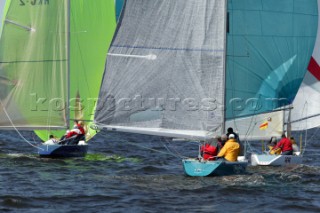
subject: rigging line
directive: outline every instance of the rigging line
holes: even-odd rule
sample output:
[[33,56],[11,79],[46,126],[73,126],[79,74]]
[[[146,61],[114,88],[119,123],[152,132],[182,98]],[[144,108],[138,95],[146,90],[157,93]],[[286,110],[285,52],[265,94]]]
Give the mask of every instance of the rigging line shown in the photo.
[[172,153],[169,153],[162,151],[151,148],[149,148],[145,146],[140,145],[136,143],[130,142],[126,140],[121,141],[138,147],[149,150],[157,152],[168,155],[173,155],[171,156],[178,157]]
[[320,116],[320,113],[312,115],[306,117],[291,121],[291,123],[295,123],[300,121],[309,120],[307,119],[312,118]]
[[4,106],[0,98],[0,103],[3,109],[3,110],[5,113],[12,126],[22,139],[31,146],[38,149],[43,150],[45,150],[33,144],[26,139],[19,131],[14,125],[11,119]]
[[35,139],[35,135],[37,135],[33,132],[32,136],[34,144],[35,143],[37,143]]
[[[182,155],[178,152],[178,151],[174,150],[176,155],[175,154],[176,157],[182,159],[187,157]],[[160,138],[160,140],[162,144],[167,150],[169,152],[173,154],[175,153],[173,152],[168,148],[166,144],[164,144],[164,143]],[[170,141],[166,139],[164,139],[165,141],[166,142],[170,144]]]
[[[305,135],[305,140],[304,147],[301,154],[303,156],[304,153],[306,149],[307,143],[307,142],[308,128],[307,130],[306,128]],[[319,128],[318,129],[319,131]],[[301,150],[300,149],[300,151],[301,151]]]
[[[257,122],[258,116],[256,112],[256,109],[253,113],[255,114],[251,115],[251,119],[249,127],[246,132],[245,137],[248,137],[250,133],[251,135],[254,130],[255,129],[253,129],[255,125],[256,125],[258,121]],[[259,93],[259,98],[260,100],[261,96]],[[251,132],[250,130],[251,128]]]
[[179,153],[175,150],[174,149],[175,153],[170,150],[167,146],[167,144],[166,146],[163,142],[162,144],[167,151],[177,158],[182,159],[187,157],[185,156],[184,156]]
[[[182,159],[184,159],[189,158],[189,157],[181,155],[177,150],[173,149],[178,156]],[[200,146],[203,144],[199,141],[187,141],[190,143],[194,143],[198,144],[199,148],[199,154],[200,152]],[[171,143],[169,142],[171,141],[167,140],[168,143]],[[168,151],[174,153],[172,151],[168,150]],[[169,149],[166,147],[165,147],[165,148]]]
[[170,153],[162,151],[151,148],[149,148],[145,146],[139,145],[135,143],[127,141],[124,142],[128,143],[132,145],[136,145],[135,146],[143,148],[149,150],[164,154],[169,155],[173,155],[171,156],[178,157],[172,153],[168,152]]

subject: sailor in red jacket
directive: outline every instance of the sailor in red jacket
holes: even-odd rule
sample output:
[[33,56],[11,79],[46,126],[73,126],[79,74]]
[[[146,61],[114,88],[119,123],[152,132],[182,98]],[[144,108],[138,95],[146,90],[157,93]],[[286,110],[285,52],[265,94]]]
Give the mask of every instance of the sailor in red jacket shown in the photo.
[[83,121],[78,121],[80,122],[75,121],[76,125],[80,131],[81,133],[81,134],[85,135],[85,131],[83,125],[84,127],[84,125]]
[[281,155],[291,155],[293,154],[293,150],[291,141],[287,138],[285,134],[284,135],[283,133],[282,138],[276,145],[277,146],[274,146],[272,150],[274,150],[278,148],[281,148],[281,153],[282,151]]
[[72,130],[67,133],[66,138],[69,138],[75,135],[85,135],[85,131],[83,127],[83,122],[80,121],[79,123],[76,119],[74,122],[74,126]]
[[215,160],[215,158],[214,158],[217,154],[217,148],[210,143],[204,143],[206,144],[202,145],[200,150],[203,158],[205,160]]

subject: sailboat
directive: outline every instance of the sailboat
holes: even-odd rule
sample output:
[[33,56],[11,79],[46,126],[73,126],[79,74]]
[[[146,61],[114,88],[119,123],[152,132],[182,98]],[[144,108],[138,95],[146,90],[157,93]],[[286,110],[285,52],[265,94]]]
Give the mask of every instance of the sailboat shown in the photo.
[[[280,134],[277,129],[268,128],[268,132],[251,131],[252,125],[258,126],[255,118],[264,119],[267,113],[275,117],[271,125],[279,126],[276,120],[283,121],[283,112],[277,110],[283,106],[280,102],[259,108],[249,101],[252,99],[260,101],[285,97],[291,100],[295,96],[287,93],[292,89],[297,91],[305,72],[304,68],[305,62],[302,56],[308,54],[315,38],[311,38],[291,35],[296,31],[292,21],[299,17],[309,21],[314,15],[300,17],[296,9],[284,15],[283,9],[279,9],[279,5],[288,7],[288,1],[260,1],[234,0],[223,1],[219,0],[195,1],[187,0],[165,1],[131,0],[125,2],[108,55],[94,119],[95,126],[99,128],[114,131],[153,135],[202,141],[210,140],[225,133],[225,129],[238,123],[243,125],[240,135],[244,140],[248,135],[254,140],[270,137],[270,132]],[[206,176],[220,174],[244,172],[248,163],[246,156],[239,156],[237,162],[215,161],[206,161],[201,158],[186,158],[182,160],[185,173],[190,176]],[[240,100],[251,106],[241,109],[233,108]],[[296,72],[295,78],[290,78],[287,74],[293,70]],[[290,36],[286,36],[286,31],[290,32]],[[252,104],[256,106],[252,111]],[[279,91],[288,91],[280,94]],[[284,82],[285,76],[288,82]]]
[[[75,120],[83,121],[88,126],[92,119],[99,88],[98,82],[100,81],[103,71],[105,57],[115,29],[115,6],[113,0],[103,0],[87,1],[83,0],[43,1],[7,0],[5,6],[5,12],[0,44],[0,129],[28,130],[33,131],[44,141],[48,139],[50,134],[60,138],[72,125]],[[42,145],[38,147],[40,156],[49,156],[67,157],[84,156],[87,152],[88,146],[85,140],[81,145]],[[95,132],[87,128],[86,141],[94,136]]]
[[[319,81],[320,79],[319,72],[320,74],[319,68],[320,54],[319,56],[320,36],[320,30],[319,26],[320,20],[318,20],[317,31],[317,36],[313,52],[304,78],[292,105],[292,109],[290,111],[290,116],[287,123],[291,125],[289,128],[292,132],[296,131],[306,131],[313,128],[319,127],[320,124],[319,119],[320,112],[318,107],[320,99],[320,85]],[[302,136],[300,139],[299,149],[300,149],[296,156],[285,156],[277,157],[280,159],[271,159],[273,163],[268,163],[268,165],[277,165],[298,164],[302,162],[304,150],[306,145],[306,140],[303,145]],[[320,11],[320,1],[318,0],[318,11]]]
[[[319,39],[319,18],[318,13],[320,6],[320,1],[307,1],[303,3],[306,7],[304,12],[299,11],[296,16],[296,26],[301,26],[308,22],[308,26],[301,27],[300,32],[296,34],[301,36],[302,39],[300,43],[309,41],[307,45],[301,47],[308,51],[303,55],[298,56],[299,62],[302,62],[300,70],[307,70],[301,85],[298,91],[296,90],[296,86],[291,89],[291,94],[296,95],[293,100],[287,101],[287,109],[277,113],[283,117],[281,123],[277,118],[279,132],[286,132],[288,137],[290,137],[292,131],[300,131],[312,128],[319,124],[316,117],[319,115],[317,99],[319,100],[319,90],[316,89],[317,81],[315,76],[317,75],[317,62],[316,62]],[[257,165],[262,166],[281,166],[301,164],[303,159],[303,151],[302,138],[300,138],[300,150],[293,152],[293,155],[272,155],[267,151],[261,154],[255,153],[251,154],[251,164],[255,166]],[[297,76],[295,69],[287,72],[292,76],[292,80],[295,80],[297,84],[302,76]],[[269,122],[265,119],[259,121],[261,126],[264,122],[267,126],[275,122]],[[316,38],[315,45],[311,46],[313,38]],[[269,136],[275,136],[279,139],[281,138],[277,135],[273,133]],[[267,116],[271,121],[273,116]],[[313,53],[311,52],[313,48]]]

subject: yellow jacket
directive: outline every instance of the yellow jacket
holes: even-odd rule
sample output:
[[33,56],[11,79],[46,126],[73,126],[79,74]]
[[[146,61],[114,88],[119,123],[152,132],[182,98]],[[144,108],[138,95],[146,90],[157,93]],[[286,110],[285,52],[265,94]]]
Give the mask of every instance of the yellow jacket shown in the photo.
[[281,148],[278,148],[274,150],[272,150],[273,148],[273,146],[268,146],[270,151],[268,152],[272,155],[280,155],[281,153]]
[[232,162],[237,161],[237,158],[239,154],[240,149],[240,145],[239,144],[236,140],[232,138],[227,141],[220,151],[217,156],[219,157],[223,157],[227,160]]

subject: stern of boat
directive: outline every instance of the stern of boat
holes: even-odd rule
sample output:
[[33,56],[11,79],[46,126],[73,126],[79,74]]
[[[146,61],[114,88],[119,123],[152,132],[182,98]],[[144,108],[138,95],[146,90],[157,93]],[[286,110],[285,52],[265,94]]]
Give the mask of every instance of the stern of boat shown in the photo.
[[230,162],[222,160],[211,161],[207,161],[200,159],[183,159],[182,161],[184,170],[186,175],[191,176],[200,176],[225,175],[240,174],[245,172],[248,162],[247,160],[243,159],[240,161],[234,162]]
[[42,157],[54,158],[55,157],[63,157],[61,158],[68,157],[83,157],[87,154],[88,148],[88,147],[87,143],[84,142],[80,143],[80,141],[78,145],[61,145],[57,144],[53,145],[46,145],[44,144],[39,146],[38,151],[39,156]]
[[290,165],[301,164],[302,162],[302,156],[290,155],[279,155],[261,154],[252,154],[251,157],[251,165],[254,166],[283,166]]

